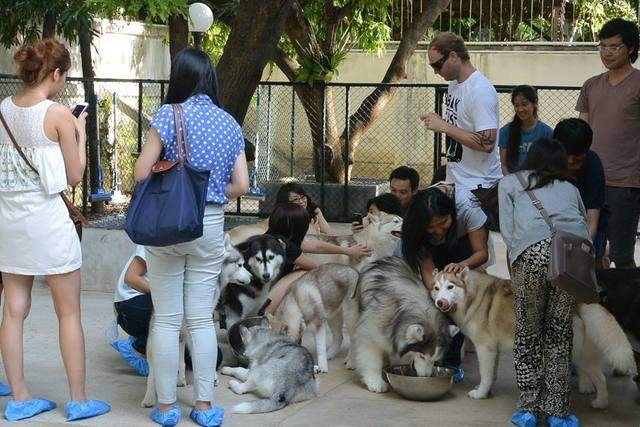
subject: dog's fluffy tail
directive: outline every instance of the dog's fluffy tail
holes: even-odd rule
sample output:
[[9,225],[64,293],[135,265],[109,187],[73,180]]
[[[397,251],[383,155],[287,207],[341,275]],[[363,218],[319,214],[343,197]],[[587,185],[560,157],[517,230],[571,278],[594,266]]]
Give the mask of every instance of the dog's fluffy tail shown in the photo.
[[615,319],[604,307],[599,304],[580,304],[578,307],[578,313],[580,317],[584,322],[586,335],[595,345],[604,356],[605,360],[616,370],[632,375],[637,375],[637,370],[631,346],[623,330]]
[[263,413],[272,412],[284,408],[288,403],[283,399],[274,399],[263,399],[250,401],[241,403],[234,406],[232,410],[235,413],[246,414]]

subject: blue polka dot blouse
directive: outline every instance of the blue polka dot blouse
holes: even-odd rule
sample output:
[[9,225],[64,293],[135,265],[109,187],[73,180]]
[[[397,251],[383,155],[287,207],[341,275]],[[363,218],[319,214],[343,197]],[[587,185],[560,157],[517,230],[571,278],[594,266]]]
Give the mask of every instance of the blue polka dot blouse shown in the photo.
[[[190,149],[191,165],[197,168],[211,171],[206,201],[212,204],[225,204],[229,201],[224,192],[226,187],[230,180],[231,174],[237,158],[244,150],[244,141],[241,128],[232,116],[214,104],[206,94],[197,94],[187,99],[182,105],[187,124],[187,132]],[[163,104],[151,121],[151,125],[156,129],[160,136],[164,147],[164,160],[178,160],[177,145],[173,111],[171,104]]]

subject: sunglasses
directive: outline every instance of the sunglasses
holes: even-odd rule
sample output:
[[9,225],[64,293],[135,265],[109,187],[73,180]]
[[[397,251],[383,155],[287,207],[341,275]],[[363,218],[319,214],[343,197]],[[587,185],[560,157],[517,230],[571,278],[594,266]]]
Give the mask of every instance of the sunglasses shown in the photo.
[[445,53],[444,53],[442,57],[438,60],[433,62],[428,64],[433,68],[434,71],[439,71],[443,66],[445,64],[449,57],[450,51]]

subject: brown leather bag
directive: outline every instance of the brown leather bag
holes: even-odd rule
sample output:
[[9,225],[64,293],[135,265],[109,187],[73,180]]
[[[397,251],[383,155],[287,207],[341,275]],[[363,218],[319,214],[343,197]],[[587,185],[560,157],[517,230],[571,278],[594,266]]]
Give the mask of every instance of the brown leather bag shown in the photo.
[[595,250],[590,240],[569,232],[564,231],[556,228],[540,201],[531,190],[527,190],[527,183],[522,173],[519,172],[515,174],[534,205],[540,212],[551,231],[551,256],[549,264],[548,279],[552,284],[574,296],[577,302],[590,303],[596,303],[600,301],[595,270]]
[[[91,227],[90,223],[82,213],[68,198],[62,191],[59,194],[68,210],[70,218],[74,224],[77,233],[80,240],[82,239],[82,235],[83,227]],[[0,119],[9,137],[18,153],[30,168],[36,175],[40,176],[38,171],[26,156],[18,144],[1,112],[0,113]]]

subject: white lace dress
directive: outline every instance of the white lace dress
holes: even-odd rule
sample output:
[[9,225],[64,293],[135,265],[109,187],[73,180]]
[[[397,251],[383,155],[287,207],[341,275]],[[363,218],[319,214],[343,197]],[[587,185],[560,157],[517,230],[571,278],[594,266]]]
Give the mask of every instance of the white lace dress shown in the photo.
[[48,108],[55,103],[47,100],[30,107],[18,107],[9,96],[0,103],[0,109],[19,145],[40,174],[36,175],[19,155],[0,123],[0,271],[24,275],[49,275],[66,273],[79,269],[82,261],[80,242],[65,205],[58,193],[66,189],[67,181],[63,157],[59,144],[50,140],[44,133],[44,119]]

